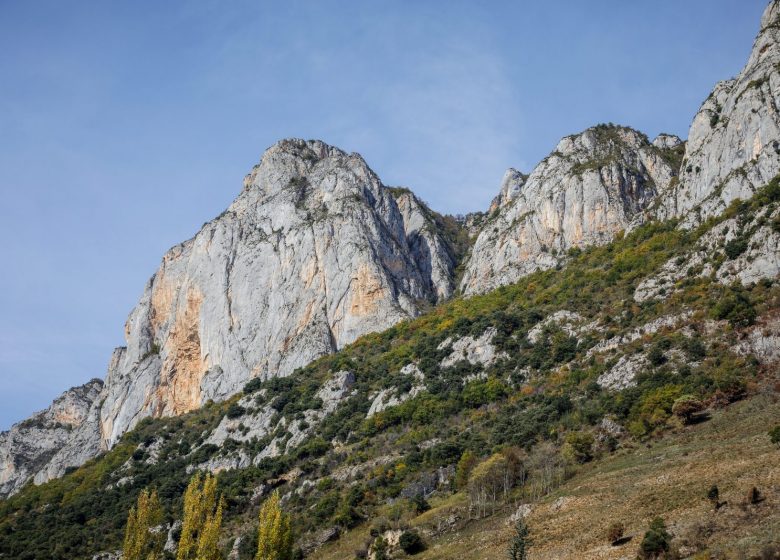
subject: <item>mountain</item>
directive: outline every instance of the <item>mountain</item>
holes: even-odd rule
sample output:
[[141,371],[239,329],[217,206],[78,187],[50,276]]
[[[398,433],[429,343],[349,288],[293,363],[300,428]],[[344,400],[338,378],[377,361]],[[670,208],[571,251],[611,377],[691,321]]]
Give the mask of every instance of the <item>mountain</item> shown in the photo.
[[534,271],[554,267],[563,260],[570,249],[605,243],[613,239],[616,233],[627,228],[650,207],[659,191],[667,189],[677,173],[673,164],[675,143],[660,148],[649,142],[646,136],[629,128],[610,125],[601,125],[562,139],[554,151],[527,176],[511,168],[505,175],[499,196],[493,202],[490,213],[475,242],[460,285],[465,295],[482,293],[513,282]]
[[[318,141],[284,140],[269,148],[244,181],[244,189],[226,211],[206,225],[193,238],[168,250],[125,324],[126,346],[114,350],[102,390],[97,417],[69,432],[85,453],[65,457],[51,454],[49,447],[19,448],[10,435],[0,445],[5,460],[1,469],[2,493],[17,489],[31,475],[40,483],[114,445],[122,435],[144,417],[182,414],[198,407],[210,399],[220,400],[237,392],[250,379],[283,376],[325,354],[336,351],[363,334],[384,329],[411,317],[452,293],[458,250],[453,244],[456,225],[425,207],[410,191],[386,188],[358,154],[349,154]],[[56,431],[48,436],[63,446],[69,435]]]
[[[382,546],[390,557],[403,558],[401,535],[417,534],[429,548],[419,558],[493,558],[504,553],[518,519],[528,520],[539,558],[634,558],[643,535],[658,514],[669,519],[667,545],[682,557],[773,557],[780,520],[780,483],[768,431],[776,426],[780,363],[780,166],[775,100],[780,0],[770,2],[747,66],[735,80],[720,83],[695,118],[687,142],[665,133],[652,140],[630,128],[607,123],[567,137],[528,175],[509,168],[488,212],[455,219],[435,213],[408,189],[385,187],[361,158],[318,141],[283,140],[265,152],[233,204],[192,239],[169,250],[126,323],[127,346],[114,351],[106,378],[68,391],[47,409],[0,435],[0,507],[0,558],[81,558],[120,547],[126,513],[141,490],[153,486],[160,494],[173,547],[183,491],[193,471],[217,472],[226,504],[222,549],[234,559],[252,559],[258,506],[276,488],[293,517],[296,546],[310,558],[379,557]],[[634,533],[609,543],[590,521],[596,510],[599,523],[625,522]],[[715,485],[727,499],[706,498]],[[620,506],[604,507],[607,494]]]

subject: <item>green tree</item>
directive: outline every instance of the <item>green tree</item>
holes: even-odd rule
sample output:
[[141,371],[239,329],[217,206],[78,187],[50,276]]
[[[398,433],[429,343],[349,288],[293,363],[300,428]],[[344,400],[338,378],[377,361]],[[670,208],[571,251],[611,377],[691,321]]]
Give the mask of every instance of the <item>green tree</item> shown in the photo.
[[457,490],[461,490],[466,488],[470,474],[479,461],[478,457],[471,450],[466,450],[462,455],[457,465],[455,481]]
[[671,536],[667,531],[664,520],[658,516],[651,522],[649,530],[645,534],[640,546],[639,557],[643,560],[653,560],[668,557],[670,550]]
[[279,494],[277,490],[264,502],[259,514],[258,548],[255,560],[292,560],[292,537],[290,516],[281,509]]
[[529,530],[527,525],[522,518],[516,522],[514,534],[512,537],[508,550],[508,556],[509,560],[527,560],[528,556],[528,550],[532,543],[529,534]]
[[700,412],[705,408],[704,404],[697,398],[693,395],[686,394],[681,396],[674,401],[672,408],[672,413],[680,419],[685,424],[689,424],[695,415]]
[[203,478],[200,473],[196,473],[191,479],[184,496],[183,518],[181,534],[177,552],[176,560],[216,560],[221,557],[217,548],[217,542],[221,525],[223,507],[221,497],[218,501],[216,490],[216,478],[207,473]]
[[154,532],[153,529],[162,523],[162,511],[156,490],[150,493],[148,489],[144,489],[139,495],[135,506],[130,509],[127,522],[123,547],[123,560],[156,560],[161,557],[163,545],[162,538],[164,533],[160,531]]

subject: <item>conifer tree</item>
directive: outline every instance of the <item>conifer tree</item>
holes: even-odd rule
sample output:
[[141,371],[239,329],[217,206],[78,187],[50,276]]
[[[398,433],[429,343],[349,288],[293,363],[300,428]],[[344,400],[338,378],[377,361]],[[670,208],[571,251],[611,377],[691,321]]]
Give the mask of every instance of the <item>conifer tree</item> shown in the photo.
[[162,522],[162,511],[156,491],[149,492],[146,488],[139,494],[136,505],[129,512],[123,547],[123,560],[157,560],[161,556],[163,544],[162,540],[163,534],[160,530],[156,534],[152,530]]
[[[191,479],[184,496],[184,507],[181,534],[177,552],[176,560],[212,560],[220,558],[217,543],[221,526],[223,501],[220,497],[218,505],[216,490],[216,478],[207,473],[203,478],[200,473],[196,473]],[[202,556],[201,551],[205,554],[212,554],[209,556]]]
[[292,537],[290,516],[281,510],[279,492],[275,491],[263,505],[259,513],[258,550],[255,560],[292,560]]
[[507,553],[509,560],[527,560],[528,556],[528,549],[531,544],[528,527],[522,518],[516,522],[515,529],[515,533],[510,543]]

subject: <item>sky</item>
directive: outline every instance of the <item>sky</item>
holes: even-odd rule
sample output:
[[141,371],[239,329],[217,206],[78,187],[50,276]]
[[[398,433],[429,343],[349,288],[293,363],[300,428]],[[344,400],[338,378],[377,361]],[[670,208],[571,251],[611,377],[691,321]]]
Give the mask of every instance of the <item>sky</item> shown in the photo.
[[528,172],[565,136],[604,121],[630,125],[652,136],[665,131],[685,137],[693,115],[717,81],[736,75],[747,59],[766,0],[655,0],[649,3],[620,0],[455,1],[152,1],[0,1],[0,238],[3,242],[0,281],[0,431],[46,406],[64,390],[104,374],[112,348],[123,344],[124,322],[165,251],[222,211],[240,191],[242,179],[268,146],[285,137],[316,138],[362,155],[387,185],[409,186],[439,212],[456,213],[486,209],[508,166]]

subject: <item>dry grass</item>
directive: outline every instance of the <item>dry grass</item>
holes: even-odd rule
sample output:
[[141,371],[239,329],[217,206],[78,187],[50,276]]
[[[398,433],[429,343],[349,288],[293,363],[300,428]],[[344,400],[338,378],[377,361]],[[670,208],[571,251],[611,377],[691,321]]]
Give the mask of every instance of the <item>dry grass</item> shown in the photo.
[[[758,396],[715,413],[710,421],[680,429],[649,446],[638,446],[586,466],[552,495],[534,505],[528,520],[534,542],[530,556],[531,560],[574,559],[633,559],[650,520],[659,515],[665,519],[683,558],[707,550],[706,558],[757,558],[763,547],[770,543],[780,544],[780,450],[768,442],[767,429],[780,421],[780,404],[775,396]],[[445,500],[412,522],[428,534],[428,550],[414,557],[423,560],[475,560],[504,558],[511,533],[508,522],[509,508],[486,519],[468,522],[459,520],[456,531],[430,535],[431,528],[444,525],[443,520],[463,513],[463,502],[456,497]],[[367,537],[368,527],[362,526],[323,548],[313,557],[324,559],[350,559]],[[607,528],[614,521],[622,521],[631,540],[621,546],[610,546],[605,536]],[[716,511],[705,495],[713,483],[719,485],[721,501],[728,502]],[[758,487],[766,499],[757,505],[746,505],[746,495],[753,486]]]

